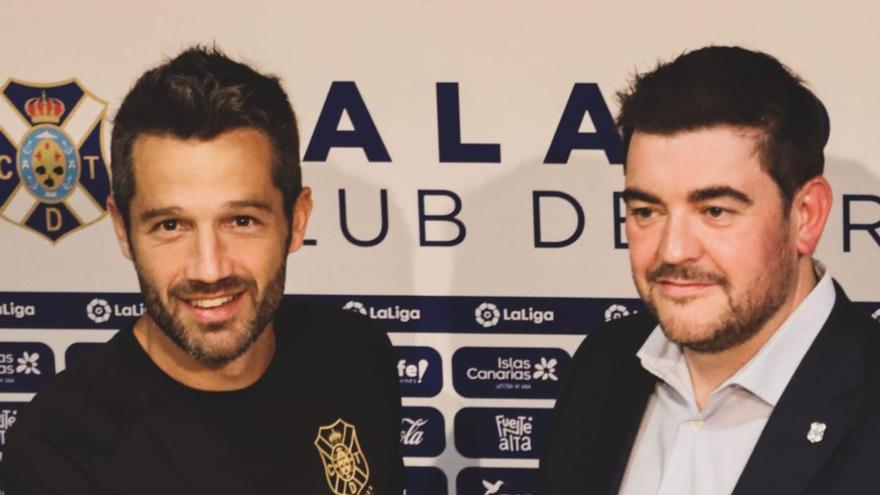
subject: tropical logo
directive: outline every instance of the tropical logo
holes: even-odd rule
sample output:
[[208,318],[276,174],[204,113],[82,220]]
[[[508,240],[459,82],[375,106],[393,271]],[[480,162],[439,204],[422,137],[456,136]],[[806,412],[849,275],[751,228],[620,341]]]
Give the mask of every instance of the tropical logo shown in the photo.
[[38,364],[40,356],[38,352],[30,353],[26,351],[17,360],[16,373],[32,374],[39,375],[41,374]]
[[106,214],[105,202],[110,190],[109,175],[102,145],[102,126],[107,104],[90,93],[76,80],[50,84],[40,84],[9,80],[3,85],[0,101],[0,217],[39,234],[54,242],[84,226],[94,223]]
[[461,347],[452,356],[453,385],[457,392],[464,397],[485,398],[538,398],[555,399],[559,393],[559,382],[571,359],[565,350],[557,348]]
[[54,356],[52,351],[46,344],[37,342],[0,342],[0,393],[35,393],[55,375]]

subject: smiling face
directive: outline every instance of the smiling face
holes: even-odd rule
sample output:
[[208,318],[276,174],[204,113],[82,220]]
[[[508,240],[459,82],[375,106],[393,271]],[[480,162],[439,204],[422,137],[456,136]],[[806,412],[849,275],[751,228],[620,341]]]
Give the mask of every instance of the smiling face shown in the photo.
[[308,197],[296,203],[292,223],[284,214],[281,191],[272,184],[271,170],[273,159],[271,144],[264,133],[251,129],[236,129],[208,140],[182,139],[165,135],[142,135],[136,139],[132,153],[136,188],[130,207],[130,227],[127,243],[124,224],[114,206],[114,220],[124,253],[134,261],[149,319],[190,356],[204,365],[215,367],[229,362],[245,353],[270,324],[282,296],[285,277],[286,254],[301,247],[308,211]]
[[757,333],[792,296],[797,279],[798,260],[795,236],[776,184],[761,167],[757,132],[724,126],[718,126],[670,135],[635,133],[628,150],[625,197],[627,205],[626,227],[633,277],[641,297],[656,315],[669,339],[697,352],[719,352],[741,344]]

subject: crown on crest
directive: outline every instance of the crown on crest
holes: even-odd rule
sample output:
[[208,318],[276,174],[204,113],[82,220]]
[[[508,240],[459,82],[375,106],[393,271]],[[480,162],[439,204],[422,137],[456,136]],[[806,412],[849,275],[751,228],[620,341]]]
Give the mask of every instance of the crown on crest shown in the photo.
[[62,101],[56,98],[48,98],[44,90],[41,96],[28,99],[25,104],[25,110],[34,123],[59,123],[62,115],[64,113],[65,107]]
[[341,442],[343,436],[341,432],[337,430],[333,430],[330,434],[328,438],[329,444],[334,445]]

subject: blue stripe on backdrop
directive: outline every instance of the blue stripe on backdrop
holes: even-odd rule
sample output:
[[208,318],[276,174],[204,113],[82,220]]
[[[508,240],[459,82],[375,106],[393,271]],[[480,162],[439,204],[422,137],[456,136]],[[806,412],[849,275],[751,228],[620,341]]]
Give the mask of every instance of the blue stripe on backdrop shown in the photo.
[[[359,312],[381,322],[389,331],[404,332],[584,334],[605,320],[645,310],[638,299],[493,297],[310,295],[285,296]],[[145,312],[140,294],[134,293],[26,292],[2,292],[0,296],[0,328],[32,329],[120,329]]]
[[[406,332],[585,334],[606,320],[645,310],[641,300],[628,298],[483,297],[437,296],[288,295],[284,297],[306,300],[359,312],[382,322],[389,331]],[[119,329],[144,312],[141,295],[136,293],[24,292],[1,292],[0,297],[0,328],[99,329]],[[880,320],[880,302],[862,302],[856,304]]]

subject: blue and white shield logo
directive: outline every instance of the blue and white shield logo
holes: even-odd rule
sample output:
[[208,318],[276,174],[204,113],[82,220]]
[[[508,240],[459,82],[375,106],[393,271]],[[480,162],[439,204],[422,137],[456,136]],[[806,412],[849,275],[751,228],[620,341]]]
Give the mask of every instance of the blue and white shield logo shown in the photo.
[[47,84],[28,83],[10,79],[3,87],[0,102],[0,216],[9,221],[37,232],[54,242],[82,227],[92,224],[106,215],[105,203],[110,191],[109,174],[102,144],[102,126],[107,106],[106,102],[95,97],[76,80]]

